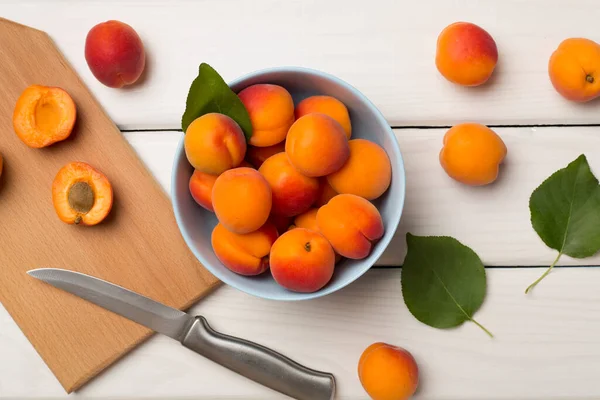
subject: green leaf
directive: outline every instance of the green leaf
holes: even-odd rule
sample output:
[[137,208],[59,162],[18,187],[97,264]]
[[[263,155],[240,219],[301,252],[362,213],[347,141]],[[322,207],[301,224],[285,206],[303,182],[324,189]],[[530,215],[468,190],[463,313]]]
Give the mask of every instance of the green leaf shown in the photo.
[[576,258],[583,258],[592,256],[600,250],[600,187],[596,178],[591,171],[585,155],[582,154],[565,168],[558,170],[542,183],[531,195],[529,204],[531,215],[531,222],[534,229],[547,246],[558,251],[558,256],[554,262],[540,278],[527,288],[526,293],[541,281],[552,269],[563,254]]
[[402,269],[402,291],[405,302],[409,310],[419,321],[436,328],[449,328],[458,326],[467,321],[472,321],[489,335],[493,336],[489,331],[473,319],[473,315],[480,307],[483,302],[486,292],[486,275],[484,267],[478,255],[472,250],[455,239],[450,237],[420,237],[407,233],[406,237],[408,250]]
[[189,125],[197,118],[205,114],[213,112],[224,114],[230,117],[239,124],[247,140],[249,140],[252,134],[252,126],[248,112],[238,96],[231,89],[219,74],[208,64],[202,63],[199,68],[199,74],[192,83],[187,98],[185,111],[182,117],[182,127],[184,134]]

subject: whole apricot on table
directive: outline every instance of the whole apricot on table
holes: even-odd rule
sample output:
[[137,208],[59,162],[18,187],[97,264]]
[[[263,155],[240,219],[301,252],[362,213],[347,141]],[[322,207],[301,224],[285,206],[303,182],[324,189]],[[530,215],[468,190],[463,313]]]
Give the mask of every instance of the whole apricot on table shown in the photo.
[[369,255],[375,242],[383,236],[384,232],[383,222],[380,213],[374,205],[364,198],[351,194],[339,194],[333,198],[325,205],[320,208],[317,213],[317,222],[319,230],[327,239],[338,254],[351,259],[363,259]]
[[475,123],[464,123],[455,126],[448,130],[443,139],[443,147],[439,156],[440,163],[449,176],[462,183],[473,186],[478,186],[490,184],[496,180],[499,172],[499,166],[503,161],[507,153],[507,149],[501,138],[491,129],[483,125]]
[[73,162],[66,165],[59,170],[52,184],[52,199],[55,210],[59,218],[65,223],[89,226],[95,225],[103,221],[110,212],[113,204],[113,192],[112,187],[106,176],[88,164],[81,162]]
[[226,171],[217,178],[213,186],[212,195],[212,203],[214,211],[220,223],[227,229],[235,233],[242,234],[249,233],[258,229],[266,222],[270,215],[272,204],[272,193],[268,182],[257,170],[245,167],[240,167]]
[[348,139],[350,139],[352,130],[350,117],[347,107],[339,100],[331,96],[319,95],[309,97],[303,100],[296,106],[295,113],[296,120],[305,115],[316,112],[326,114],[338,122],[344,130]]
[[119,21],[111,20],[96,25],[88,32],[85,43],[85,59],[93,75],[103,84],[109,87],[118,88],[135,83],[140,77],[145,67],[145,52],[143,44],[137,32],[129,25]]
[[363,352],[360,358],[358,366],[358,373],[361,384],[365,390],[373,400],[405,400],[411,397],[415,392],[419,383],[419,372],[417,364],[413,356],[406,350],[402,348],[379,342],[371,345]]
[[315,202],[315,207],[320,207],[326,204],[330,199],[334,197],[338,194],[331,186],[328,181],[326,177],[320,177],[319,180],[319,188],[317,196],[317,200]]
[[328,175],[340,169],[349,157],[350,152],[347,137],[341,125],[331,117],[320,113],[312,113],[299,118],[291,127],[287,136],[285,149],[288,157],[293,166],[305,176],[316,177]]
[[354,194],[365,198],[371,200],[378,198],[387,190],[391,183],[392,169],[388,155],[382,147],[375,143],[364,139],[349,140],[350,155],[345,164],[337,171],[327,176],[327,180],[335,192],[340,193],[345,193]]
[[436,66],[440,73],[448,80],[454,83],[465,86],[476,86],[485,83],[493,73],[498,60],[498,51],[495,41],[489,33],[477,25],[466,22],[456,22],[446,27],[440,34],[437,41],[436,60]]
[[73,130],[76,118],[76,106],[70,95],[61,88],[36,85],[31,85],[22,92],[16,103],[13,115],[13,128],[20,140],[30,147],[35,148],[45,147],[68,138]]
[[316,199],[318,192],[319,184],[317,179],[305,176],[293,167],[285,153],[278,153],[267,159],[261,166],[258,171],[265,177],[271,188],[273,196],[272,207],[272,213],[284,216],[291,217],[299,214],[309,209]]
[[268,84],[256,84],[243,89],[238,95],[240,99],[246,108],[250,117],[253,131],[249,141],[249,145],[260,147],[272,146],[285,140],[288,131],[294,120],[294,105],[293,100],[289,92],[284,88],[278,85]]
[[302,228],[294,228],[284,233],[276,240],[271,249],[270,260],[270,266],[273,277],[278,284],[292,291],[307,293],[315,292],[323,287],[330,281],[334,271],[335,259],[334,251],[325,237],[317,232]]
[[248,146],[246,154],[246,158],[250,164],[256,168],[260,168],[263,162],[270,157],[278,153],[285,152],[285,141],[271,146],[265,147]]
[[600,45],[592,40],[581,38],[570,38],[563,41],[553,53],[550,58],[548,68],[550,79],[557,92],[567,99],[577,102],[585,102],[594,99],[600,95]]
[[248,276],[258,275],[269,269],[269,255],[273,244],[276,240],[278,236],[277,230],[273,224],[267,222],[260,228],[252,232],[244,234],[237,234],[226,229],[221,223],[217,224],[213,230],[211,237],[211,242],[213,250],[218,258],[225,267],[236,273]]
[[218,176],[204,173],[198,170],[195,170],[189,180],[189,188],[191,196],[196,202],[198,204],[207,210],[213,212],[214,210],[212,204],[212,190],[215,182]]
[[232,118],[220,113],[207,113],[194,120],[188,127],[185,133],[184,146],[187,159],[196,170],[213,175],[218,175],[229,169],[237,167],[244,159],[246,152],[246,141],[242,129]]

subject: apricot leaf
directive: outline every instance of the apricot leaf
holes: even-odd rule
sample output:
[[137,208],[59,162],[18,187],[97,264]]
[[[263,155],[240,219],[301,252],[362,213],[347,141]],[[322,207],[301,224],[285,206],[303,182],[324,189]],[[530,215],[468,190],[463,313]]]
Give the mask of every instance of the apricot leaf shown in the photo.
[[585,155],[582,154],[566,167],[557,171],[544,181],[531,195],[529,204],[532,225],[539,236],[547,246],[559,252],[556,259],[543,275],[526,289],[527,293],[548,275],[563,254],[576,258],[584,258],[592,256],[600,250],[600,186],[598,181],[591,171]]
[[456,327],[467,321],[471,321],[485,331],[489,336],[494,337],[486,328],[473,319],[473,315],[482,305],[486,292],[486,274],[485,269],[479,257],[473,250],[451,237],[420,237],[407,233],[406,237],[408,250],[402,269],[401,281],[404,300],[410,312],[420,321],[430,326],[442,329]]
[[192,83],[187,98],[185,111],[182,117],[182,129],[185,132],[190,124],[197,118],[205,114],[213,112],[224,114],[236,121],[243,131],[248,141],[252,134],[252,126],[248,112],[238,96],[231,89],[219,74],[208,64],[202,63],[199,68],[199,73]]

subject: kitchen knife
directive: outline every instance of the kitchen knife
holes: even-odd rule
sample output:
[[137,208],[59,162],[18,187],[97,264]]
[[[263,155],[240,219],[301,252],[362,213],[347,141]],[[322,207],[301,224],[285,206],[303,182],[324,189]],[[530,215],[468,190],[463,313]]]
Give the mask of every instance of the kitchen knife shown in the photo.
[[61,269],[43,268],[28,271],[28,274],[53,286],[68,292],[153,330],[179,341],[186,347],[215,362],[263,385],[299,400],[333,400],[335,389],[335,377],[331,374],[310,369],[268,348],[252,342],[220,333],[211,328],[204,317],[191,315],[163,304],[119,286],[85,274]]

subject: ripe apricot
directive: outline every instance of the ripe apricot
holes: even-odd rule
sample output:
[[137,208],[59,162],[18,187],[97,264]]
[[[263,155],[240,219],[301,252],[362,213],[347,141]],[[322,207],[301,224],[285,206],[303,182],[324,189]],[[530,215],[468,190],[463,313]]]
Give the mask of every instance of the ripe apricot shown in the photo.
[[53,204],[59,218],[66,223],[90,226],[100,223],[110,212],[113,202],[113,192],[112,187],[106,176],[88,164],[81,162],[72,162],[61,168],[54,179],[52,187],[52,196]]
[[357,195],[365,198],[371,200],[378,198],[387,190],[391,182],[392,168],[388,155],[382,147],[375,143],[364,139],[355,139],[349,141],[350,155],[345,164],[337,171],[327,176],[327,180],[336,193],[348,193]]
[[318,95],[320,96],[312,96],[303,100],[296,106],[295,113],[296,119],[308,114],[316,112],[326,114],[338,122],[344,130],[348,139],[350,139],[352,130],[351,126],[351,122],[348,110],[342,102],[331,96]]
[[405,400],[411,397],[415,392],[419,383],[419,372],[417,364],[413,356],[406,350],[402,348],[384,343],[378,342],[367,347],[360,357],[358,365],[358,373],[361,384],[365,390],[373,400]]
[[329,282],[334,272],[335,256],[333,249],[324,236],[317,232],[302,228],[295,228],[284,233],[276,240],[271,249],[270,260],[271,273],[278,284],[292,291],[309,293],[319,290]]
[[501,138],[491,129],[483,125],[475,123],[464,123],[455,126],[448,130],[443,139],[443,147],[439,156],[440,162],[443,168],[449,176],[458,181],[468,185],[477,186],[489,184],[497,179],[499,168],[507,153],[507,149]]
[[261,166],[258,171],[265,177],[271,188],[273,196],[272,213],[289,217],[297,215],[307,210],[314,202],[317,196],[319,184],[317,179],[304,176],[293,167],[289,161],[285,153],[278,153],[267,159]]
[[270,84],[255,84],[242,90],[238,95],[248,112],[251,120],[253,131],[252,135],[249,141],[249,145],[260,147],[272,146],[285,140],[287,132],[294,121],[294,105],[293,100],[289,92],[281,86]]
[[303,228],[319,232],[319,230],[317,222],[316,217],[318,210],[318,208],[312,208],[295,217],[294,222],[294,226],[299,228]]
[[338,194],[331,186],[328,181],[326,177],[320,177],[319,180],[319,188],[317,196],[317,199],[314,204],[316,207],[320,207],[326,204],[330,199],[334,197]]
[[485,83],[491,76],[497,63],[498,55],[496,43],[490,34],[480,27],[474,24],[465,22],[456,22],[446,27],[440,34],[437,41],[436,60],[436,67],[445,78],[454,83],[465,86],[476,86]]
[[331,244],[336,252],[342,256],[353,259],[361,259],[367,257],[371,251],[374,242],[382,237],[384,233],[383,221],[379,212],[375,206],[364,198],[351,194],[339,194],[333,198],[325,205],[320,208],[317,213],[317,223],[320,231]]
[[71,135],[76,118],[76,106],[69,94],[61,88],[36,85],[31,85],[23,91],[17,101],[13,115],[13,128],[18,137],[27,145],[33,148],[41,148],[66,139]]
[[185,152],[188,160],[195,169],[208,174],[218,175],[229,169],[237,167],[244,159],[246,151],[246,141],[242,130],[233,119],[225,115],[217,113],[209,113],[201,116],[193,121],[188,127],[185,134],[184,143]]
[[212,190],[215,182],[218,176],[204,173],[196,169],[190,178],[189,185],[189,189],[192,196],[196,203],[209,211],[214,212],[212,204]]
[[585,102],[594,99],[600,95],[600,45],[592,40],[581,38],[570,38],[563,41],[553,53],[550,58],[548,68],[550,79],[554,87],[558,93],[567,99],[578,102]]
[[236,273],[249,276],[261,274],[269,268],[269,255],[272,246],[278,236],[277,230],[273,224],[267,222],[260,228],[252,232],[244,234],[237,234],[226,229],[221,223],[217,224],[213,230],[211,237],[211,242],[213,250],[218,258],[224,266]]
[[266,222],[270,214],[272,205],[272,193],[268,182],[258,171],[244,166],[226,171],[217,178],[214,184],[212,194],[212,203],[215,214],[224,227],[235,233],[244,234],[257,230]]
[[92,73],[100,82],[109,87],[118,88],[135,83],[141,75],[145,66],[145,52],[143,44],[137,32],[129,25],[119,21],[111,20],[96,25],[88,32],[85,43],[85,59]]
[[320,113],[312,113],[299,118],[291,127],[287,136],[285,149],[290,161],[294,167],[304,175],[311,177],[318,177],[328,175],[340,169],[348,158],[350,152],[347,137],[341,125],[331,117]]
[[249,163],[253,165],[256,169],[260,168],[263,162],[270,157],[278,153],[285,152],[285,141],[280,143],[279,143],[272,146],[264,147],[248,146],[246,157]]

